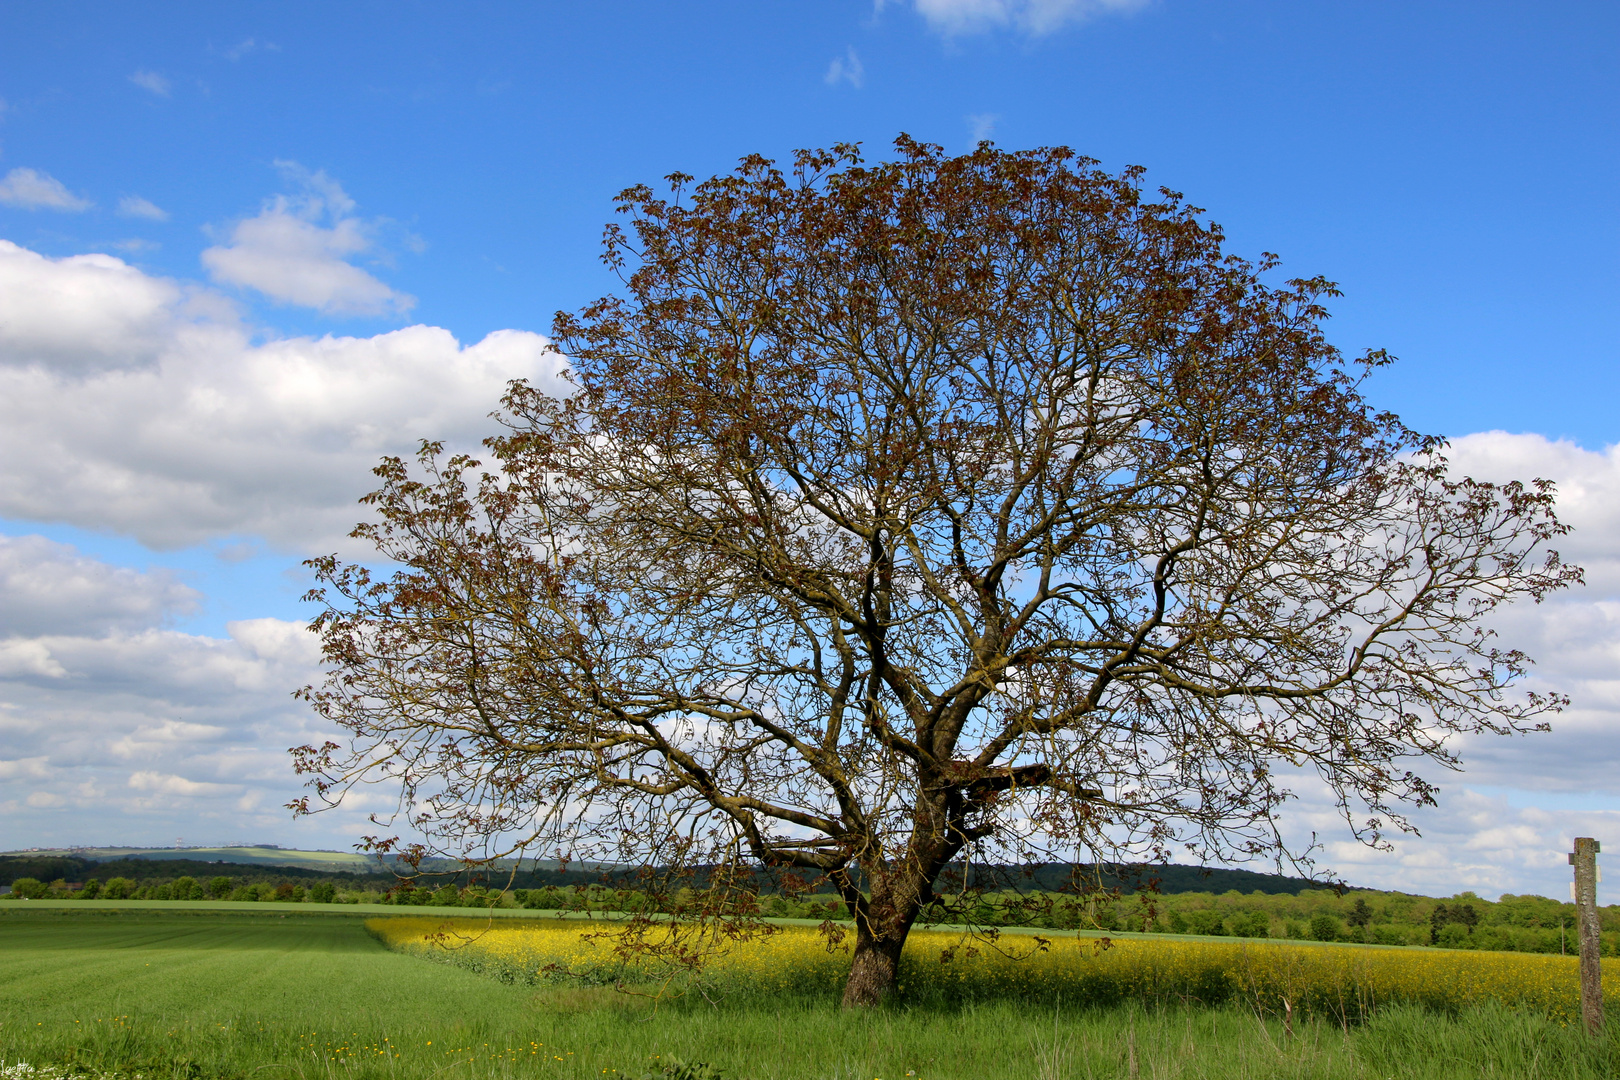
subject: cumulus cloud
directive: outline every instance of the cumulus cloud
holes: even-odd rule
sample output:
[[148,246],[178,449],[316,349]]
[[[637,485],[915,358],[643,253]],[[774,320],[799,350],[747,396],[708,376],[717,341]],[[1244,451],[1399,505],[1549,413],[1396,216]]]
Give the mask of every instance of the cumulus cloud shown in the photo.
[[1572,706],[1551,720],[1552,732],[1518,739],[1472,738],[1458,744],[1468,764],[1464,782],[1536,791],[1620,795],[1620,553],[1612,539],[1620,533],[1620,445],[1597,451],[1534,434],[1496,432],[1475,433],[1454,441],[1448,453],[1454,471],[1490,481],[1549,479],[1558,483],[1558,515],[1574,531],[1554,543],[1564,559],[1586,569],[1587,586],[1557,594],[1541,604],[1516,604],[1498,613],[1492,624],[1504,645],[1521,648],[1537,661],[1527,688],[1569,694]]
[[[151,628],[89,636],[47,635],[24,642],[47,653],[59,671],[55,676],[0,667],[0,812],[13,832],[37,842],[149,842],[156,838],[212,832],[220,841],[252,829],[284,836],[291,831],[285,804],[302,790],[288,765],[286,747],[317,737],[313,718],[288,692],[315,676],[316,642],[300,625],[274,620],[250,620],[229,625],[227,638],[213,638]],[[318,828],[336,828],[321,839],[346,845],[358,831],[353,816]]]
[[[303,551],[333,551],[361,511],[355,500],[376,482],[370,471],[380,454],[409,453],[424,436],[471,448],[494,428],[487,416],[509,379],[525,377],[559,392],[562,363],[538,334],[503,330],[467,346],[442,329],[418,325],[374,337],[266,338],[244,326],[217,292],[149,275],[105,254],[54,259],[0,241],[0,516],[65,522],[132,535],[157,548],[235,535]],[[220,639],[165,629],[166,620],[196,608],[200,596],[174,574],[105,565],[68,546],[34,536],[0,539],[0,818],[34,843],[81,842],[99,837],[145,842],[173,835],[296,837],[283,804],[301,791],[288,766],[286,747],[330,735],[289,692],[316,677],[316,641],[299,623],[273,619],[235,620]],[[383,797],[361,795],[354,813],[314,825],[320,844],[345,846],[362,830],[358,809]],[[339,189],[321,195],[346,214]]]
[[[0,541],[0,749],[0,813],[14,833],[47,842],[77,842],[87,825],[126,841],[142,838],[126,830],[144,828],[171,836],[214,820],[221,834],[286,816],[273,810],[297,794],[297,780],[287,766],[285,747],[311,738],[313,718],[288,692],[316,676],[317,642],[300,624],[269,618],[229,623],[227,638],[213,638],[162,629],[166,615],[197,603],[198,594],[162,573],[141,573],[103,563],[62,544],[34,536]],[[57,604],[44,603],[56,589]]]
[[[152,277],[112,256],[96,254],[51,259],[0,239],[0,370],[38,366],[62,376],[109,369],[146,366],[187,331],[186,290],[171,280]],[[213,313],[217,318],[225,309],[216,307]]]
[[166,221],[169,217],[168,213],[145,198],[133,195],[126,195],[120,199],[118,212],[123,216],[158,221]]
[[292,338],[257,341],[217,301],[103,255],[51,259],[0,241],[0,515],[117,531],[166,549],[224,536],[256,535],[297,550],[331,550],[359,516],[355,501],[374,482],[369,470],[381,455],[411,452],[424,436],[473,447],[493,429],[488,417],[509,379],[526,378],[560,391],[561,362],[539,334],[502,330],[467,346],[442,329],[419,325],[371,337]]
[[234,793],[240,790],[240,785],[193,781],[180,776],[151,770],[139,770],[130,775],[128,783],[132,790],[164,796],[192,797]]
[[153,71],[142,69],[135,72],[129,76],[129,81],[135,85],[157,96],[168,97],[171,91],[170,81],[162,75]]
[[844,57],[835,57],[830,63],[823,80],[829,85],[835,86],[842,82],[846,82],[856,89],[862,88],[864,81],[864,67],[854,48],[850,45]]
[[82,211],[92,206],[92,202],[73,194],[59,181],[47,174],[31,168],[14,168],[0,179],[0,204],[31,210],[46,209],[68,212]]
[[292,162],[277,162],[284,174],[303,188],[302,194],[277,196],[267,202],[257,216],[238,222],[231,232],[230,243],[207,248],[200,258],[215,282],[251,288],[276,301],[309,307],[334,315],[377,315],[407,312],[414,304],[414,298],[396,291],[348,260],[375,248],[371,227],[352,213],[356,205],[339,184],[321,171],[311,172]]
[[965,35],[1006,28],[1014,28],[1031,35],[1040,35],[1052,32],[1066,25],[1104,15],[1130,13],[1145,7],[1150,0],[915,0],[916,9],[935,31],[951,36]]
[[66,671],[51,655],[49,647],[42,642],[27,640],[0,640],[0,678],[31,677],[57,679],[66,676]]
[[1503,646],[1521,648],[1537,661],[1526,689],[1569,694],[1572,707],[1550,719],[1551,731],[1506,737],[1474,736],[1453,742],[1465,765],[1458,773],[1412,765],[1440,788],[1439,805],[1410,815],[1422,836],[1392,836],[1393,852],[1375,852],[1345,838],[1346,828],[1323,791],[1302,783],[1302,799],[1283,814],[1286,830],[1298,843],[1314,832],[1327,842],[1321,862],[1353,883],[1443,896],[1467,888],[1486,896],[1505,891],[1561,895],[1568,876],[1564,857],[1576,835],[1613,836],[1620,830],[1620,553],[1612,540],[1620,531],[1620,446],[1597,451],[1538,435],[1483,432],[1455,439],[1449,451],[1453,472],[1495,482],[1544,478],[1558,483],[1558,515],[1574,530],[1555,544],[1564,559],[1586,567],[1588,584],[1537,604],[1515,604],[1497,613],[1491,625]]
[[[87,826],[111,840],[128,842],[183,831],[194,836],[212,823],[221,839],[257,825],[287,832],[285,804],[300,791],[284,748],[315,737],[314,718],[289,692],[317,676],[318,645],[301,624],[269,618],[231,622],[223,639],[162,629],[165,614],[197,602],[197,594],[167,577],[107,565],[60,544],[26,536],[0,546],[0,618],[5,618],[0,655],[0,812],[16,835],[47,842],[81,842]],[[41,594],[54,583],[62,600],[53,610],[40,607]]]
[[1620,813],[1611,801],[1575,809],[1532,793],[1503,791],[1468,783],[1466,777],[1444,778],[1438,806],[1420,809],[1411,816],[1418,833],[1389,836],[1391,850],[1377,850],[1352,840],[1324,792],[1307,785],[1299,803],[1291,804],[1281,816],[1286,830],[1300,844],[1314,832],[1324,843],[1315,856],[1319,868],[1327,868],[1352,885],[1444,896],[1467,890],[1491,898],[1503,892],[1558,897],[1566,891],[1570,872],[1565,858],[1576,836],[1614,836],[1620,825]]
[[124,567],[114,567],[80,553],[73,547],[38,536],[0,537],[0,639],[57,634],[83,635],[136,629],[160,623],[170,615],[194,612],[201,597],[197,591],[179,581],[173,572],[161,570],[143,572]]

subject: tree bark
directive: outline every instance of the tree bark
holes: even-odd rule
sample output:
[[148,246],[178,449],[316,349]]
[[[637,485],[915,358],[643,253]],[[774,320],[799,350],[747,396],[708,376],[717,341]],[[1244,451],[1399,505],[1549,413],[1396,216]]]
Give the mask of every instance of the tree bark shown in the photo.
[[879,937],[863,926],[858,928],[851,970],[842,999],[844,1008],[872,1007],[881,1003],[896,986],[899,962],[905,939],[905,931],[901,930],[900,934]]

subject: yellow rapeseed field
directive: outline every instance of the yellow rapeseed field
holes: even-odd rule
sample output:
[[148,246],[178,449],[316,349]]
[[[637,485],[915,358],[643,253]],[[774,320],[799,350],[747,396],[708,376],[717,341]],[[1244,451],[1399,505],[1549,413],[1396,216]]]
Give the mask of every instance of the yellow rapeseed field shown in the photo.
[[[903,957],[900,985],[907,997],[1042,999],[1082,1005],[1125,1002],[1245,1002],[1270,1013],[1286,1009],[1358,1019],[1388,1003],[1405,1002],[1450,1012],[1492,1000],[1569,1022],[1579,1017],[1577,960],[1573,957],[1512,953],[1149,938],[1114,939],[1108,947],[1084,937],[1005,935],[996,943],[979,942],[955,932],[913,931]],[[499,920],[386,917],[369,920],[366,927],[388,946],[519,982],[577,979],[596,983],[665,981],[681,967],[619,960],[614,953],[614,923],[571,920]],[[704,963],[698,977],[715,989],[765,993],[812,993],[837,990],[848,971],[848,942],[831,949],[817,929],[781,926],[768,936],[724,944]],[[1620,1008],[1620,960],[1603,961],[1610,1009]]]

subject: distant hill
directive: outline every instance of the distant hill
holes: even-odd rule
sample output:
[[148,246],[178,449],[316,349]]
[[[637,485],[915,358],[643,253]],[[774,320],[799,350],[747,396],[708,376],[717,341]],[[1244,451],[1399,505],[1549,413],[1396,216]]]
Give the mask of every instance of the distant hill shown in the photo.
[[[357,854],[260,847],[155,849],[152,848],[47,849],[0,853],[0,887],[24,877],[49,882],[57,879],[81,882],[93,877],[103,880],[123,876],[146,884],[186,876],[203,880],[222,875],[249,881],[308,883],[325,880],[350,888],[392,888],[408,869],[392,859]],[[565,870],[555,863],[536,866],[532,862],[512,876],[510,866],[481,869],[473,876],[496,887],[506,887],[509,875],[513,888],[591,885],[613,876],[608,868],[574,862]],[[424,860],[423,873],[435,881],[466,881],[466,871],[451,860]]]
[[1144,864],[1095,867],[1088,865],[1045,864],[1029,868],[996,867],[984,872],[984,881],[975,873],[973,881],[987,888],[1003,883],[1025,890],[1060,891],[1072,881],[1130,892],[1155,884],[1159,892],[1169,894],[1195,892],[1225,893],[1231,892],[1297,895],[1304,890],[1332,888],[1330,883],[1275,873],[1264,873],[1244,869],[1188,866],[1176,864]]
[[67,857],[93,862],[132,860],[181,860],[205,863],[223,862],[269,866],[299,867],[315,870],[344,870],[362,873],[377,872],[380,865],[376,858],[353,852],[311,851],[265,846],[236,846],[209,848],[155,848],[115,847],[58,849],[6,852],[0,853],[0,858]]

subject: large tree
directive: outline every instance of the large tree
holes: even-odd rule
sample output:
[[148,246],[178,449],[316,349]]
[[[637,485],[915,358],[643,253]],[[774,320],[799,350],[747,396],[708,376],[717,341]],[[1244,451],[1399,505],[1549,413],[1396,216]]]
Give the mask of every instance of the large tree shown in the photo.
[[317,559],[327,682],[303,693],[347,738],[294,752],[326,803],[365,781],[401,791],[412,824],[440,848],[795,869],[832,883],[855,921],[847,1004],[876,1003],[892,986],[902,945],[944,870],[969,854],[992,861],[1101,850],[1163,856],[1176,843],[1207,860],[1287,852],[1273,814],[1304,777],[1336,795],[1350,830],[1373,842],[1436,791],[1409,760],[1454,768],[1453,735],[1531,730],[1562,702],[1522,692],[1527,657],[1496,646],[1483,620],[1500,604],[1579,580],[1545,544],[1560,533],[1548,484],[1494,486],[1448,475],[1441,444],[1368,407],[1359,390],[1383,353],[1346,361],[1323,336],[1325,279],[1276,282],[1273,256],[1254,263],[1225,253],[1221,231],[1172,191],[1145,196],[1135,169],[1114,176],[1063,149],[959,155],[901,138],[894,161],[866,165],[853,147],[799,154],[790,170],[751,156],[733,174],[624,191],[604,254],[624,289],[554,323],[576,390],[559,400],[521,382],[510,387],[487,466],[428,442],[416,462],[385,460],[364,537],[393,570]]

